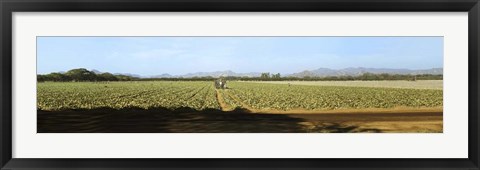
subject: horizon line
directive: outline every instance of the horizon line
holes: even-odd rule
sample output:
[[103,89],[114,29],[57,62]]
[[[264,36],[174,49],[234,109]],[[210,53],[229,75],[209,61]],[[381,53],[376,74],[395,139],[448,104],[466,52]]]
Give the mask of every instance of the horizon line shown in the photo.
[[[228,69],[228,70],[206,71],[188,72],[190,73],[180,74],[162,73],[154,75],[143,75],[134,73],[124,72],[118,72],[102,71],[98,69],[91,69],[83,67],[79,67],[77,68],[72,68],[64,71],[60,71],[47,73],[35,73],[38,75],[42,75],[54,73],[62,73],[75,69],[86,69],[89,71],[97,71],[101,73],[107,73],[125,75],[127,74],[132,75],[143,77],[150,77],[162,75],[167,74],[174,77],[183,76],[188,74],[203,73],[224,72],[231,72],[239,74],[258,73],[266,73],[275,74],[279,72],[259,71],[260,72],[255,71],[247,72],[238,72]],[[320,67],[316,69],[306,70],[290,73],[279,73],[285,75],[289,75],[303,72],[307,71],[311,71],[321,69],[328,69],[337,71],[347,69],[353,68],[354,69],[381,69],[400,70],[407,70],[412,71],[421,70],[438,69],[442,69],[443,71],[443,67],[436,67],[428,68],[416,69],[400,68],[368,67],[346,67],[338,69],[329,68],[325,67]]]

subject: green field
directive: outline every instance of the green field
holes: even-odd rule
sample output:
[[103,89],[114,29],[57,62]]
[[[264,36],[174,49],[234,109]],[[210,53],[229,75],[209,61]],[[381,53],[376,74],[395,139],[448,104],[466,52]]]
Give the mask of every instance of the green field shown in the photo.
[[282,84],[301,85],[329,86],[336,86],[359,87],[372,87],[393,88],[397,88],[420,89],[443,89],[443,80],[420,80],[416,81],[396,80],[390,81],[257,81],[256,83]]
[[150,109],[161,108],[173,110],[180,108],[188,108],[198,110],[214,109],[219,110],[228,110],[239,108],[254,110],[281,110],[286,111],[295,109],[312,110],[363,109],[372,108],[394,108],[398,107],[415,108],[437,108],[443,106],[443,91],[439,89],[421,89],[374,87],[324,86],[299,85],[278,84],[228,81],[228,89],[222,90],[216,90],[211,81],[139,81],[137,82],[47,82],[38,83],[37,90],[37,109],[47,111],[69,110],[76,109],[98,109],[102,108],[117,109],[126,109],[131,108]]

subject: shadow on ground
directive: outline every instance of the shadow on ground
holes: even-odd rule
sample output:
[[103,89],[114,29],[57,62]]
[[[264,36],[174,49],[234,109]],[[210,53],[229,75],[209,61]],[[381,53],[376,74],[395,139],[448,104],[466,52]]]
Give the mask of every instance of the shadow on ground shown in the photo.
[[284,114],[262,114],[250,113],[246,110],[236,109],[232,111],[210,110],[197,111],[191,108],[179,108],[174,110],[170,110],[163,108],[155,108],[146,110],[139,108],[131,108],[119,110],[108,108],[99,108],[101,109],[81,110],[55,111],[43,111],[39,110],[37,113],[37,132],[40,133],[294,133],[317,132],[343,133],[354,132],[380,132],[380,130],[374,129],[360,129],[356,126],[343,126],[338,123],[326,123],[312,122],[300,117],[294,117]]

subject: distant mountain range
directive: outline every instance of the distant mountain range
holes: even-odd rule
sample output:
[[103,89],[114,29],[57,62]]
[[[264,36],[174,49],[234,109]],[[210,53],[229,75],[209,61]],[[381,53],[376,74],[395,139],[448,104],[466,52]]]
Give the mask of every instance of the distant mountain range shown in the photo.
[[[297,77],[301,78],[306,77],[316,77],[339,76],[358,76],[367,73],[380,74],[385,73],[390,74],[413,75],[424,74],[443,75],[443,68],[419,69],[420,70],[404,69],[373,68],[355,67],[348,67],[350,68],[338,69],[321,68],[313,70],[307,70],[300,72],[291,74],[281,75],[283,77]],[[234,72],[230,70],[225,71],[203,72],[198,72],[179,75],[162,74],[148,77],[142,76],[136,74],[122,73],[113,73],[116,75],[126,75],[134,77],[143,78],[177,78],[181,77],[185,78],[200,77],[208,77],[208,76],[217,78],[222,76],[249,77],[258,77],[262,74],[260,72],[238,73]],[[95,70],[91,70],[97,74],[101,74],[102,72]],[[270,74],[274,74],[273,72]]]
[[150,77],[153,78],[170,78],[181,77],[185,78],[200,77],[209,77],[207,76],[218,78],[216,77],[226,76],[245,77],[258,77],[262,74],[260,73],[255,72],[247,73],[237,73],[230,70],[228,70],[226,71],[205,72],[200,72],[190,73],[182,75],[173,76],[169,74],[164,74]]
[[[437,68],[416,70],[406,69],[397,69],[379,68],[349,67],[351,68],[337,69],[321,68],[314,70],[307,70],[300,72],[286,75],[282,75],[282,77],[297,77],[301,78],[309,76],[310,77],[316,77],[339,76],[357,76],[361,75],[365,73],[382,74],[382,73],[395,74],[407,75],[409,74],[413,75],[424,74],[443,75],[443,68]],[[197,77],[205,77],[209,76],[214,77],[226,76],[245,77],[258,77],[262,74],[259,72],[241,73],[237,73],[230,70],[225,71],[205,72],[190,73],[182,75],[173,76],[169,74],[164,74],[150,77],[153,78],[167,78],[182,77],[186,78]]]
[[443,75],[443,68],[436,68],[419,70],[401,69],[374,68],[370,68],[358,67],[355,68],[351,67],[350,68],[338,69],[339,70],[325,68],[321,68],[314,70],[307,70],[297,73],[291,74],[286,76],[296,77],[300,77],[301,78],[309,76],[310,77],[316,77],[339,76],[357,76],[361,75],[365,73],[382,74],[382,73],[407,75],[409,74],[413,75],[424,74]]

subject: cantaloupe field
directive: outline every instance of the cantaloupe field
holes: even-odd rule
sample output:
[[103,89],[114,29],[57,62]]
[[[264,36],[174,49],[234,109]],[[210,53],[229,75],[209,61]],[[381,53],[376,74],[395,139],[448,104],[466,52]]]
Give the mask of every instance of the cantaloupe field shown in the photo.
[[335,82],[343,85],[326,84],[322,85],[312,85],[308,83],[304,84],[294,82],[268,83],[228,81],[228,89],[215,89],[212,81],[139,81],[137,82],[39,82],[37,88],[37,110],[49,111],[108,108],[113,109],[154,109],[158,108],[174,110],[180,108],[188,108],[200,111],[205,110],[221,110],[226,111],[236,109],[243,109],[257,111],[274,110],[278,111],[301,110],[313,111],[318,110],[364,109],[413,108],[441,108],[443,104],[443,90],[438,85],[441,81],[432,84],[432,89],[423,85],[419,88],[414,88],[415,83],[423,83],[419,81],[406,83],[406,88],[396,88],[378,86],[372,87],[366,86],[344,85],[353,82]]

